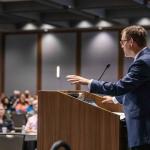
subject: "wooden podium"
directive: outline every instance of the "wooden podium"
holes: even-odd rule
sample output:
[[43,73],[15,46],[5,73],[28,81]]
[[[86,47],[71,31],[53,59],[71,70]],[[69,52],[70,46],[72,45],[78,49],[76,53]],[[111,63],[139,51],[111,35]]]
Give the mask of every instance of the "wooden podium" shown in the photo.
[[[120,112],[121,110],[120,105],[108,104],[102,104],[101,101],[101,96],[100,96],[86,92],[81,92],[80,90],[83,99],[81,101],[78,97],[79,91],[39,91],[39,100],[38,133],[38,150],[50,150],[53,143],[59,140],[63,140],[67,142],[71,146],[71,150],[120,150],[120,118],[121,117],[111,112]],[[94,102],[99,106],[94,106]]]

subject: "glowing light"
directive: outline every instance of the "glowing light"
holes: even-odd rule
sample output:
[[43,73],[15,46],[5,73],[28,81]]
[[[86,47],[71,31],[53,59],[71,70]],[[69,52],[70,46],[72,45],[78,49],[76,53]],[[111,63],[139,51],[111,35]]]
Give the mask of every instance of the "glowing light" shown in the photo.
[[93,26],[89,21],[82,21],[78,23],[77,26],[79,28],[89,28]]
[[150,19],[145,17],[146,18],[142,18],[136,22],[137,24],[142,25],[146,25],[144,26],[150,25]]
[[60,67],[59,64],[56,68],[56,78],[60,78]]
[[113,25],[113,24],[107,21],[103,20],[99,21],[96,25],[98,27],[112,27]]
[[55,26],[47,24],[42,24],[40,28],[41,29],[42,29],[46,32],[50,29],[52,29],[57,28]]
[[34,24],[32,23],[28,23],[24,25],[22,29],[25,30],[36,30],[37,28],[38,27]]
[[57,53],[60,53],[62,50],[61,42],[57,36],[53,34],[47,33],[49,34],[45,34],[42,39],[42,43],[44,44],[42,44],[44,47],[43,46],[45,57],[49,57],[49,55],[53,56]]

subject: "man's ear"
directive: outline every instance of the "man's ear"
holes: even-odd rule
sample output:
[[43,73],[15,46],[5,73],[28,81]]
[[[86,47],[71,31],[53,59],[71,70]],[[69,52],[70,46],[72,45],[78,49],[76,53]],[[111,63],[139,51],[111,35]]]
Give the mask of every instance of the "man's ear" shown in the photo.
[[130,46],[133,47],[133,46],[134,41],[132,37],[130,40]]

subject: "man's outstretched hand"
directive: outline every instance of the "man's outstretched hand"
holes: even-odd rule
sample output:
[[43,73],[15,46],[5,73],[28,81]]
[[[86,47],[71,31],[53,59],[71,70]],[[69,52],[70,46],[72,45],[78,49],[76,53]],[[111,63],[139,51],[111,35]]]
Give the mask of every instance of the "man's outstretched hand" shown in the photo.
[[80,76],[74,75],[67,75],[66,77],[68,82],[72,83],[73,84],[87,85],[89,84],[91,80]]

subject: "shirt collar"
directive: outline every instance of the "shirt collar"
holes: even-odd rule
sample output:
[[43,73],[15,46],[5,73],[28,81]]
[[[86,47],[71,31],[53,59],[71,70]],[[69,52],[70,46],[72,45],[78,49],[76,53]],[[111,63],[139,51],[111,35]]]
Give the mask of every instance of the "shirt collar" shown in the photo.
[[139,51],[134,58],[134,62],[135,61],[142,51],[143,51],[148,47],[145,47]]

